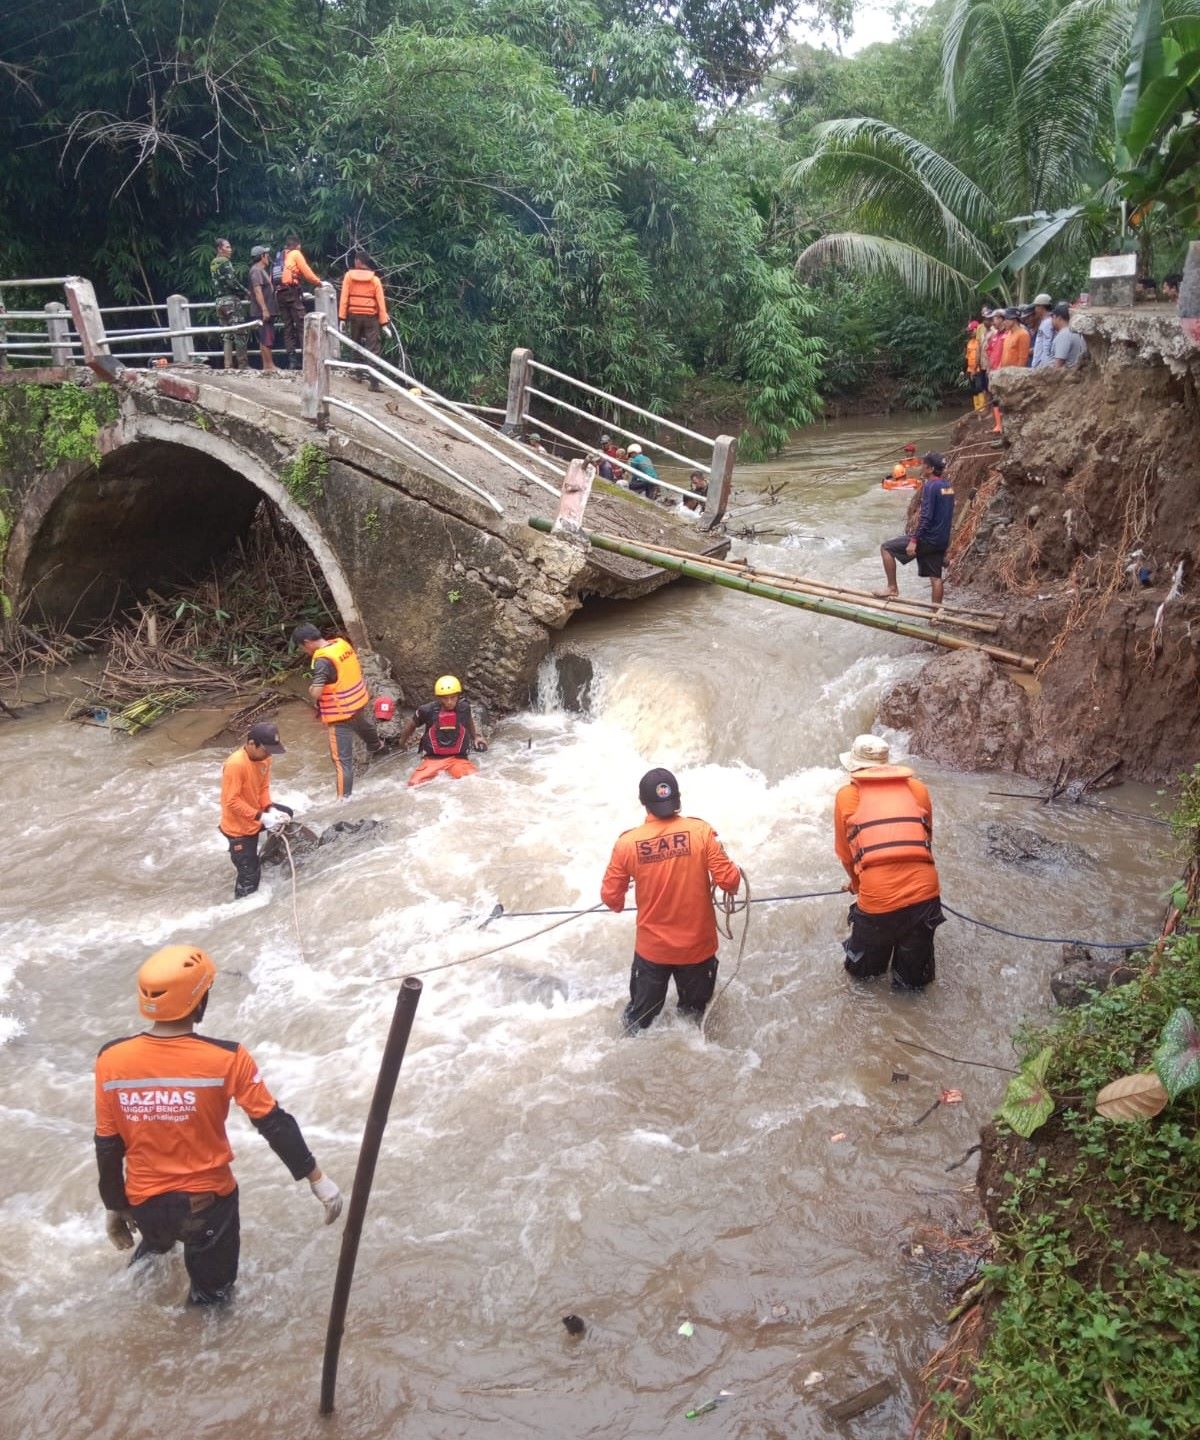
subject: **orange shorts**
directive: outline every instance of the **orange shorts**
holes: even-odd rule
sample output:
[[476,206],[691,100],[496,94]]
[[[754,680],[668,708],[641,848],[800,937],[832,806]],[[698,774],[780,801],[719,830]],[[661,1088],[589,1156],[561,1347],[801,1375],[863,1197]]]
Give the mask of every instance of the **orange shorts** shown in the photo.
[[439,758],[424,757],[407,782],[410,788],[436,779],[438,775],[445,774],[454,779],[463,778],[478,773],[476,764],[464,757],[455,757]]

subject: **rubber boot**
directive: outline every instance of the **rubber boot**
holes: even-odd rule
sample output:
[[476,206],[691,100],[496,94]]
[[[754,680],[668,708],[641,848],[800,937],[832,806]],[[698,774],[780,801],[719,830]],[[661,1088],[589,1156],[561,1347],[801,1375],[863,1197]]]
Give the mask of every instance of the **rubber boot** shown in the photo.
[[973,407],[976,412],[982,412],[985,407],[985,399],[982,392],[976,392],[973,396]]

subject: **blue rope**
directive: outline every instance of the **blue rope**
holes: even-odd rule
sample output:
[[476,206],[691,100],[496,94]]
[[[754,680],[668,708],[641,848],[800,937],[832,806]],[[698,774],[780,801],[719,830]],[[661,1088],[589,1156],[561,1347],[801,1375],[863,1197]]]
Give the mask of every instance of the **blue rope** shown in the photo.
[[958,912],[942,901],[942,908],[948,913],[970,924],[1011,938],[1038,943],[1077,945],[1088,949],[1101,950],[1138,950],[1147,948],[1157,942],[1153,940],[1142,940],[1131,942],[1101,942],[1063,937],[1046,937],[1015,932]]
[[[971,925],[1011,938],[1033,943],[1075,945],[1092,950],[1119,950],[1124,951],[1145,949],[1157,942],[1150,940],[1115,942],[1100,942],[1070,937],[1048,937],[1013,931],[975,918],[953,909],[943,901],[940,907],[949,914]],[[829,898],[848,893],[841,890],[832,890],[752,898],[749,903],[753,905],[820,898]],[[552,909],[527,912],[510,912],[506,910],[491,918],[499,919],[578,915],[589,913],[585,910]]]

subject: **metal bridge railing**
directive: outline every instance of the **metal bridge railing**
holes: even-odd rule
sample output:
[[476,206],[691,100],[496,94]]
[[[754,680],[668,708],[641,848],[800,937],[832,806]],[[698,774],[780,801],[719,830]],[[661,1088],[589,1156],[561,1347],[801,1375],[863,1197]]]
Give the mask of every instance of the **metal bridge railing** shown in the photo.
[[[709,525],[725,514],[737,444],[729,435],[711,438],[535,360],[528,348],[513,351],[506,409],[452,401],[394,363],[373,354],[340,331],[334,287],[325,281],[313,292],[314,311],[305,318],[302,415],[322,428],[328,424],[330,409],[353,416],[385,434],[484,501],[497,515],[505,513],[502,503],[475,482],[366,409],[331,393],[330,378],[338,372],[367,376],[525,480],[559,500],[567,477],[564,462],[529,447],[521,437],[528,422],[583,454],[590,449],[582,439],[530,414],[531,399],[604,430],[612,431],[710,476],[704,516]],[[129,363],[189,365],[223,355],[223,349],[198,348],[199,338],[255,330],[259,321],[228,324],[202,319],[216,304],[173,294],[160,303],[101,307],[92,284],[81,276],[0,280],[0,370],[14,363],[70,368],[82,362],[110,380]],[[608,411],[626,413],[708,449],[709,460],[700,462],[656,439],[530,382],[534,371],[562,388],[599,401]],[[3,291],[56,288],[62,286],[68,304],[54,299],[39,309],[5,310]],[[695,501],[695,493],[659,477],[658,487]],[[609,456],[614,467],[635,476],[635,466]],[[505,417],[499,429],[482,416]],[[133,323],[112,325],[112,319],[129,316]]]

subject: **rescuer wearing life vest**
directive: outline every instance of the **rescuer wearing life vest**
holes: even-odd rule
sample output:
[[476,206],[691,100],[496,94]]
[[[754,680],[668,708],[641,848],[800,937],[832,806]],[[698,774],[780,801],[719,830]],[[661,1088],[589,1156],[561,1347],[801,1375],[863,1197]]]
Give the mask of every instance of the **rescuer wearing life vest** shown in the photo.
[[716,924],[710,888],[712,882],[734,895],[741,884],[741,872],[722,847],[714,830],[702,819],[680,816],[680,794],[676,777],[666,768],[648,770],[639,783],[639,798],[647,811],[644,823],[618,836],[601,885],[601,900],[618,914],[624,909],[629,882],[633,880],[637,912],[635,950],[630,973],[630,1000],[622,1018],[627,1035],[649,1027],[664,1007],[670,982],[674,976],[679,1014],[699,1022],[713,995],[718,971]]
[[338,798],[351,797],[353,786],[353,740],[357,733],[371,755],[378,755],[386,749],[368,713],[369,696],[358,657],[349,641],[341,637],[325,640],[315,625],[303,623],[292,632],[292,645],[301,648],[312,661],[312,682],[308,693],[320,719],[328,728],[329,745],[335,772]]
[[303,281],[315,286],[321,283],[304,256],[297,236],[293,234],[286,238],[283,248],[283,263],[279,283],[276,289],[276,298],[283,325],[283,336],[288,368],[294,368],[296,351],[302,351],[305,310],[303,294]]
[[[377,357],[381,354],[381,328],[388,325],[389,318],[385,295],[378,274],[370,268],[368,256],[363,251],[356,251],[353,266],[343,278],[339,303],[339,319],[348,329],[348,338]],[[378,389],[378,382],[371,376],[372,388]]]
[[835,850],[849,877],[847,888],[855,895],[847,918],[852,932],[843,943],[846,971],[857,980],[885,974],[891,966],[893,986],[920,989],[934,980],[934,929],[943,922],[938,875],[932,853],[932,807],[928,791],[907,767],[889,764],[889,746],[875,735],[860,735],[840,758],[852,781],[837,792],[834,815]]
[[444,675],[434,683],[435,700],[417,708],[406,723],[397,741],[401,749],[407,745],[418,727],[423,726],[425,731],[418,745],[424,757],[409,779],[408,784],[411,788],[426,783],[443,773],[456,780],[477,773],[477,767],[467,756],[472,752],[487,751],[487,741],[478,735],[469,703],[463,695],[460,681],[454,675]]
[[230,856],[236,871],[234,898],[238,899],[255,892],[259,887],[261,870],[258,848],[262,830],[278,828],[294,815],[292,809],[271,800],[270,791],[271,756],[286,754],[276,724],[260,721],[249,729],[246,742],[227,758],[222,769],[220,830],[229,843]]
[[882,487],[887,490],[900,489],[919,489],[922,483],[922,473],[923,463],[917,455],[917,446],[911,442],[904,445],[904,458],[894,465],[891,472],[882,482]]
[[264,1084],[257,1065],[241,1044],[194,1033],[203,1019],[217,969],[207,953],[192,945],[170,945],[156,952],[142,965],[137,978],[139,1011],[152,1025],[140,1035],[108,1042],[98,1054],[95,1070],[95,1146],[108,1238],[118,1250],[130,1250],[141,1233],[133,1259],[168,1252],[182,1240],[191,1304],[206,1305],[228,1301],[237,1276],[240,1238],[238,1188],[229,1164],[233,1157],[225,1126],[231,1100],[236,1101],[297,1181],[305,1178],[323,1206],[325,1224],[334,1222],[343,1208],[337,1184],[319,1168],[294,1118],[280,1107]]

